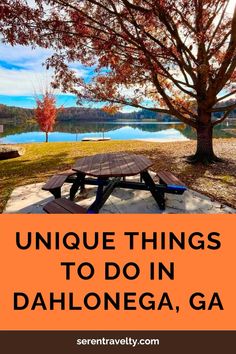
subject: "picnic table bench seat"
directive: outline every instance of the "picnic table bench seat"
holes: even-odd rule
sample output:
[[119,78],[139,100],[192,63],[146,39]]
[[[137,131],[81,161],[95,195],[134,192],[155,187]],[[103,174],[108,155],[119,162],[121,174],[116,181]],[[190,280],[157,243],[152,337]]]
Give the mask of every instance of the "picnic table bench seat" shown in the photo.
[[176,194],[183,194],[184,192],[187,188],[183,182],[181,181],[169,171],[160,171],[156,174],[159,178],[160,184],[164,184],[169,187],[167,188],[169,189],[173,189],[173,191],[176,191]]
[[[49,191],[54,195],[55,200],[48,203],[44,206],[44,210],[48,213],[67,213],[83,214],[98,213],[115,188],[119,188],[139,190],[145,190],[150,192],[161,210],[165,210],[165,194],[177,194],[182,195],[187,188],[183,182],[181,181],[169,171],[159,171],[156,175],[159,179],[159,183],[155,183],[149,171],[148,171],[153,164],[146,156],[124,153],[112,153],[92,155],[80,158],[72,169],[59,173],[51,177],[43,187],[43,190]],[[86,185],[92,185],[97,186],[95,199],[93,203],[86,209],[74,203],[73,200],[78,190],[83,191]],[[61,198],[61,188],[66,181],[72,183],[70,190],[70,200]],[[126,177],[130,177],[140,175],[140,182],[130,179],[126,180]]]
[[65,198],[57,198],[59,199],[55,199],[46,204],[43,208],[44,211],[49,214],[83,214],[87,213],[87,209],[77,204],[72,201]]
[[42,188],[43,190],[51,192],[54,196],[56,198],[61,198],[61,188],[65,182],[73,182],[75,178],[76,174],[76,173],[74,170],[70,169],[68,170],[67,170],[52,176],[46,183]]

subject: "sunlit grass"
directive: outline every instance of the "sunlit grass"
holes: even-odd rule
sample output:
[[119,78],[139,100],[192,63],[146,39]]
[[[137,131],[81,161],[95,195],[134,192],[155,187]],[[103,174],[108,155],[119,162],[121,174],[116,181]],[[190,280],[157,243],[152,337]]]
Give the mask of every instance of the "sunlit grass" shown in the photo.
[[25,154],[18,158],[0,161],[0,212],[3,210],[10,195],[15,187],[28,184],[46,181],[54,174],[61,170],[65,170],[74,165],[76,159],[88,155],[106,152],[111,152],[124,151],[144,154],[150,158],[154,163],[152,168],[155,172],[162,170],[169,170],[178,177],[190,188],[207,195],[213,199],[220,201],[236,208],[236,139],[215,139],[214,144],[216,153],[225,160],[224,162],[210,165],[189,165],[185,160],[184,156],[194,153],[196,146],[195,141],[177,142],[159,143],[136,141],[77,142],[21,144],[25,149]]
[[17,186],[45,181],[59,170],[64,170],[69,168],[74,164],[76,159],[85,156],[104,152],[127,151],[147,150],[154,147],[152,146],[156,144],[151,143],[132,141],[107,141],[103,142],[76,142],[46,143],[22,144],[21,146],[25,148],[25,154],[19,158],[0,161],[0,211],[2,211],[13,189]]

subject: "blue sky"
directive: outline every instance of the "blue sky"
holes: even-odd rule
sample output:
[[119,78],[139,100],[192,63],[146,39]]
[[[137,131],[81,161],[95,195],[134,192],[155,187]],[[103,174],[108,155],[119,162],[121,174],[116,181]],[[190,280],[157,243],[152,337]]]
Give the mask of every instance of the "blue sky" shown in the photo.
[[[28,108],[35,108],[35,95],[39,96],[45,91],[45,87],[50,87],[50,83],[53,72],[47,70],[42,64],[53,53],[49,50],[40,48],[32,49],[30,47],[22,46],[14,46],[14,47],[0,43],[0,104]],[[70,107],[77,106],[76,101],[77,101],[76,96],[69,94],[64,94],[60,92],[55,92],[58,106]],[[86,80],[90,80],[93,74],[93,68],[87,68],[78,63],[73,63],[72,68],[76,71],[78,75],[82,77]],[[124,107],[123,111],[128,112],[137,110],[131,107]],[[104,104],[94,104],[90,103],[88,107],[95,107],[99,108]]]
[[[14,46],[14,47],[0,43],[0,104],[28,108],[35,108],[35,95],[39,96],[45,91],[45,87],[50,87],[51,78],[53,74],[51,70],[46,70],[43,64],[47,58],[51,56],[52,51],[40,48],[32,49],[26,46]],[[76,101],[77,101],[76,96],[69,94],[64,94],[60,92],[55,92],[58,106],[70,107],[77,106]],[[74,63],[70,66],[76,71],[78,75],[89,81],[93,75],[93,68],[87,68],[79,63]],[[136,110],[134,107],[125,107],[121,110],[124,112],[130,112]],[[93,104],[91,103],[86,106],[100,108],[105,104]]]
[[[39,48],[33,50],[29,47],[25,46],[13,46],[2,44],[0,41],[0,103],[8,105],[30,108],[35,107],[35,94],[40,95],[50,83],[52,72],[46,71],[42,64],[52,53],[50,50]],[[64,105],[65,107],[76,106],[76,98],[75,96],[63,94],[59,92],[56,92],[58,105]],[[72,67],[77,73],[79,75],[88,80],[92,77],[93,71],[87,68],[76,62]],[[230,0],[229,10],[232,14],[235,3],[235,0]],[[128,107],[124,111],[131,111],[135,109]],[[28,0],[29,4],[34,1]]]
[[[29,47],[21,46],[15,46],[13,47],[9,45],[0,44],[0,103],[8,105],[12,105],[20,107],[33,108],[35,105],[35,94],[38,95],[45,91],[45,87],[48,87],[52,76],[52,72],[46,70],[42,63],[52,54],[51,51],[39,48],[33,50]],[[76,106],[76,96],[64,94],[55,91],[58,105],[64,105],[65,107]],[[77,71],[78,75],[88,79],[92,76],[92,69],[86,68],[79,64],[74,64],[73,69]]]
[[[0,103],[3,104],[11,106],[21,107],[28,108],[34,108],[35,106],[35,98],[36,97],[28,95],[30,96],[25,95],[21,96],[0,95]],[[58,95],[56,96],[57,100],[57,105],[59,106],[70,107],[77,106],[76,103],[76,96],[68,95]]]

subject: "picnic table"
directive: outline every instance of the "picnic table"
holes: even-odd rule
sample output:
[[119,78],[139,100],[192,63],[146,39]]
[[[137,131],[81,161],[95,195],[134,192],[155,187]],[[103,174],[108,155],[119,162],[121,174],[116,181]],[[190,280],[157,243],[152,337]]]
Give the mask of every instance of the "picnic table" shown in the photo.
[[[47,212],[70,212],[79,213],[78,205],[74,205],[73,201],[78,190],[83,191],[86,185],[93,185],[97,187],[95,200],[86,211],[88,213],[98,213],[115,188],[124,188],[138,190],[145,190],[150,192],[161,210],[165,210],[165,193],[182,194],[187,189],[182,182],[169,172],[160,170],[157,174],[161,183],[155,183],[151,175],[148,170],[154,163],[145,156],[122,152],[117,153],[110,153],[98,154],[78,159],[72,169],[53,176],[46,184],[43,189],[51,192],[56,198],[54,202],[50,202],[44,209]],[[64,182],[72,183],[70,190],[70,201],[61,199],[61,187]],[[139,181],[127,179],[126,177],[134,176],[139,175]]]
[[[104,204],[115,188],[125,188],[149,190],[156,201],[160,208],[164,208],[163,201],[164,195],[161,190],[158,190],[148,170],[153,164],[148,158],[142,155],[131,154],[122,152],[117,153],[111,153],[99,154],[85,157],[77,160],[74,167],[71,168],[77,173],[77,179],[73,184],[70,191],[70,198],[72,201],[79,188],[83,189],[85,184],[98,185],[94,203],[89,207],[89,211],[99,212],[99,210]],[[138,175],[139,173],[141,182],[127,181],[125,177]],[[86,178],[86,176],[91,176],[94,178]]]

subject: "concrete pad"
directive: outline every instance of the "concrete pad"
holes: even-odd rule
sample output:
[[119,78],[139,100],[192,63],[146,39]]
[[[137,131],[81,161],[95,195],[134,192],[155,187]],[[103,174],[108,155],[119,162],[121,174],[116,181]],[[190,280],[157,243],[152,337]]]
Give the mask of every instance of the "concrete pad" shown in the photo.
[[[124,189],[115,189],[100,211],[101,214],[127,214],[190,214],[218,214],[227,213],[231,214],[236,213],[236,209],[231,208],[215,201],[201,194],[191,190],[187,190],[183,195],[176,195],[166,194],[166,210],[161,212],[149,191],[143,191]],[[24,186],[18,187],[13,191],[7,203],[4,213],[29,214],[39,214],[44,213],[43,206],[51,200],[53,200],[53,197],[49,192],[41,190],[44,183],[37,183]],[[77,195],[75,201],[82,206],[87,207],[91,205],[94,200],[96,189],[94,186],[88,186],[83,193]],[[62,197],[68,197],[71,184],[65,184],[62,189]]]

